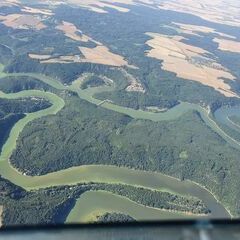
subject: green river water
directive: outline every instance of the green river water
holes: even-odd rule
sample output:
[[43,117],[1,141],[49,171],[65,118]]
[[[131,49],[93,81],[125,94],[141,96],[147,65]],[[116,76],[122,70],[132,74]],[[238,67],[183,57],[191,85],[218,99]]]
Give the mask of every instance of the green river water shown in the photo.
[[[191,195],[203,200],[212,213],[211,217],[218,218],[229,217],[229,214],[221,203],[219,203],[211,193],[206,189],[191,181],[182,181],[160,173],[148,172],[113,166],[96,165],[73,167],[68,169],[40,176],[27,176],[23,173],[19,172],[11,166],[9,159],[13,151],[16,147],[16,142],[19,135],[28,122],[32,121],[41,117],[57,113],[63,108],[65,104],[63,99],[52,93],[35,90],[29,90],[17,93],[7,94],[0,92],[0,98],[13,99],[31,97],[41,97],[50,101],[53,105],[47,109],[41,110],[37,112],[27,114],[26,117],[18,121],[12,129],[8,138],[2,149],[0,157],[0,173],[3,177],[20,186],[28,190],[61,185],[71,185],[79,183],[95,182],[102,183],[114,183],[127,184],[162,191],[166,191],[183,195]],[[79,198],[76,205],[71,212],[67,221],[81,221],[94,211],[112,211],[116,210],[130,215],[137,219],[151,219],[180,218],[185,217],[182,214],[172,213],[143,206],[133,202],[128,199],[106,192],[87,192]],[[158,113],[154,113],[122,107],[111,103],[105,103],[100,106],[110,110],[126,114],[134,118],[143,119],[148,119],[154,121],[172,120],[177,118],[188,111],[193,110],[199,111],[205,123],[221,136],[233,146],[240,149],[240,144],[225,133],[218,126],[208,115],[206,110],[195,104],[182,103],[166,112]],[[97,91],[107,90],[107,88],[101,87],[84,90],[80,90],[76,85],[66,86],[55,80],[39,74],[6,74],[2,73],[1,76],[31,76],[40,80],[59,90],[71,90],[78,93],[80,98],[97,105],[102,101],[93,98],[93,94]],[[81,205],[85,211],[80,214]],[[96,202],[97,201],[98,207],[96,210]]]

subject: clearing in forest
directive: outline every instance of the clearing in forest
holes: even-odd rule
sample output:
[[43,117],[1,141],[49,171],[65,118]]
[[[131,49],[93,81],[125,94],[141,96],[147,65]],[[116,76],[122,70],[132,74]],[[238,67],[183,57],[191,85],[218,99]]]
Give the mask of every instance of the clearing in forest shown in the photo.
[[5,26],[10,27],[14,29],[29,29],[33,28],[37,30],[40,30],[47,27],[42,23],[42,21],[41,17],[33,15],[23,14],[11,14],[4,16],[0,16],[0,20]]
[[204,26],[195,25],[172,22],[175,25],[180,28],[181,32],[187,34],[191,35],[200,36],[202,36],[198,34],[201,33],[211,33],[216,34],[220,36],[229,38],[233,39],[237,38],[236,37],[226,34],[222,33],[217,31],[213,28],[208,27]]
[[239,27],[240,25],[239,6],[238,8],[239,0],[216,0],[212,1],[206,0],[162,0],[158,7],[161,9],[186,13],[200,17],[205,20],[226,25]]
[[92,40],[91,38],[86,35],[82,34],[82,31],[81,31],[73,24],[69,22],[63,21],[61,24],[56,27],[56,29],[61,30],[63,33],[64,31],[65,36],[70,38],[76,41],[89,42],[87,41]]
[[214,42],[218,43],[218,49],[222,50],[223,51],[227,51],[236,53],[240,53],[240,42],[238,41],[228,40],[226,39],[214,38]]

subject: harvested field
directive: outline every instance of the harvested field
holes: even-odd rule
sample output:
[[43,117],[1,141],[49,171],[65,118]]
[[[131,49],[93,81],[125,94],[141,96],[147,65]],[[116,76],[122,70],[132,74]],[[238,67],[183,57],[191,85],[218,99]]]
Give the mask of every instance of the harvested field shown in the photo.
[[52,11],[47,9],[41,9],[29,7],[24,7],[24,8],[20,10],[23,12],[35,14],[41,14],[50,16],[53,15]]
[[121,66],[128,65],[127,61],[125,61],[123,57],[119,55],[110,52],[110,50],[105,46],[98,46],[94,48],[79,47],[80,51],[81,51],[85,58],[85,61],[88,62],[100,64],[115,66]]
[[[120,12],[127,12],[131,9],[128,8],[128,5],[147,4],[153,4],[154,1],[150,0],[138,0],[140,1],[132,0],[80,0],[82,1],[76,0],[67,0],[68,3],[73,4],[84,7],[96,12],[102,13],[106,13],[108,12],[106,8],[111,8]],[[123,4],[126,6],[120,6],[122,7],[113,4]]]
[[28,54],[29,57],[33,59],[40,60],[45,60],[51,58],[51,55],[44,55],[32,54]]
[[233,97],[238,95],[231,91],[231,88],[222,78],[233,80],[236,78],[218,63],[207,57],[203,54],[209,53],[206,50],[193,46],[182,43],[181,40],[182,38],[178,36],[172,37],[167,37],[169,36],[153,33],[146,33],[153,38],[145,43],[153,49],[147,52],[147,56],[162,60],[162,69],[175,73],[179,77],[188,80],[196,81],[208,86],[212,87],[216,90],[228,97]]
[[212,1],[206,0],[165,0],[158,5],[160,9],[170,10],[179,12],[188,13],[202,18],[203,19],[214,22],[234,26],[240,26],[239,4],[239,0],[216,0]]
[[40,60],[41,63],[65,63],[65,64],[74,62],[77,63],[82,63],[86,62],[91,63],[100,64],[119,67],[124,66],[126,66],[134,68],[134,66],[128,65],[128,62],[121,56],[113,53],[105,46],[101,45],[94,48],[79,47],[79,51],[80,50],[84,57],[80,55],[66,55],[55,58],[48,55],[29,54],[30,57]]
[[214,29],[209,27],[196,25],[185,24],[173,22],[173,24],[180,28],[181,32],[192,35],[202,36],[198,34],[201,33],[214,33],[219,35],[220,36],[228,38],[235,39],[236,37],[226,34],[219,32],[218,32]]
[[236,53],[240,53],[240,42],[236,41],[228,40],[224,39],[214,38],[214,42],[218,43],[218,49],[219,49],[223,51],[227,51]]
[[0,4],[0,7],[5,6],[18,6],[20,4],[19,0],[4,0],[6,1],[2,1]]
[[[143,4],[150,7],[153,7],[152,3],[153,5],[154,1],[152,0],[138,0],[140,1],[134,0],[80,0],[82,1],[76,0],[67,0],[63,3],[67,4],[76,5],[81,7],[86,8],[92,11],[100,13],[108,13],[108,9],[107,8],[113,9],[123,13],[126,12],[130,11],[128,5],[139,5],[139,4],[143,5]],[[62,4],[63,2],[59,0],[54,1],[50,1],[44,0],[46,2],[50,3],[54,5],[58,4]],[[116,4],[125,4],[122,6],[120,6]]]
[[77,28],[74,24],[64,21],[63,20],[62,24],[57,26],[56,29],[61,30],[65,35],[66,36],[76,41],[88,42],[88,41],[92,40],[91,38],[86,35],[82,34],[82,32],[78,29]]
[[9,14],[11,15],[1,16],[0,15],[0,20],[5,26],[10,27],[14,29],[29,29],[34,28],[32,29],[40,30],[46,27],[41,21],[43,20],[38,16],[29,15],[25,14]]
[[[51,58],[46,59],[42,59],[42,61],[39,57],[40,62],[43,63],[61,63],[65,64],[70,63],[78,63],[87,62],[82,60],[84,59],[81,59],[80,55],[65,55],[67,56],[62,56],[55,58],[51,56],[49,57]],[[40,54],[39,56],[41,56]],[[45,56],[44,54],[43,56]]]

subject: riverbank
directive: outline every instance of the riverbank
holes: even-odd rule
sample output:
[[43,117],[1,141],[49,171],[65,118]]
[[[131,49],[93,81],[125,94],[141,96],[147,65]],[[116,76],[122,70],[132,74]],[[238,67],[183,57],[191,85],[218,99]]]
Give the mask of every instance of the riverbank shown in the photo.
[[[16,142],[19,135],[28,122],[41,117],[58,113],[64,106],[64,102],[62,98],[52,93],[44,92],[36,90],[29,90],[18,93],[10,94],[1,93],[0,97],[13,99],[21,97],[36,96],[46,98],[53,104],[50,108],[26,115],[26,117],[15,124],[6,143],[3,148],[0,158],[0,174],[14,183],[29,190],[62,185],[74,185],[80,183],[87,183],[92,182],[101,183],[124,184],[140,187],[148,188],[153,190],[166,191],[183,195],[190,195],[195,196],[204,201],[210,210],[212,211],[213,217],[230,217],[225,208],[220,204],[212,193],[204,187],[199,184],[194,183],[190,181],[184,181],[182,182],[175,178],[163,174],[110,166],[96,165],[75,167],[41,176],[36,176],[32,177],[22,174],[12,167],[8,160],[16,146]],[[115,105],[111,103],[103,103],[101,107],[123,113],[136,118],[145,119],[156,121],[161,121],[173,119],[190,110],[198,110],[211,122],[203,109],[193,104],[183,103],[179,106],[163,113],[150,113],[139,110],[129,109]],[[37,79],[42,80],[52,86],[62,90],[73,90],[52,79],[34,74],[28,76],[40,77]],[[102,101],[93,98],[89,91],[85,92],[79,89],[74,89],[75,92],[78,93],[79,97],[95,104]],[[18,75],[24,76],[27,74],[17,74]],[[13,73],[8,76],[13,76]]]

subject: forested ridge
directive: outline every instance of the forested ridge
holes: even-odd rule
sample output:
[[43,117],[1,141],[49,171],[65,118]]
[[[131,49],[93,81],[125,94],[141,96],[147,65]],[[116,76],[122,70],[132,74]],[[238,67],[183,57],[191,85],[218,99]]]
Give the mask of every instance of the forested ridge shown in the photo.
[[27,98],[15,100],[9,100],[0,98],[0,153],[2,148],[2,147],[8,137],[11,130],[17,121],[24,117],[26,112],[27,113],[34,112],[39,110],[47,108],[52,105],[47,101],[44,99],[31,99]]
[[133,222],[137,221],[133,218],[131,216],[119,213],[114,213],[114,212],[112,213],[106,213],[102,215],[97,217],[97,221],[95,222],[100,223],[111,223],[115,222],[113,223],[129,222]]
[[[31,175],[45,174],[74,166],[93,164],[100,164],[122,166],[143,170],[159,171],[183,179],[190,179],[207,187],[232,209],[236,215],[238,211],[233,205],[237,198],[237,177],[238,167],[239,151],[233,148],[218,135],[205,125],[198,112],[190,112],[173,121],[154,122],[146,120],[135,120],[127,116],[98,107],[81,100],[77,96],[72,96],[66,102],[66,107],[56,116],[42,118],[28,124],[21,134],[16,149],[11,158],[11,163],[20,170]],[[42,139],[38,143],[38,148],[33,148],[32,144],[36,142],[38,138]],[[62,145],[66,147],[60,151]],[[94,111],[94,118],[91,117]]]
[[25,76],[8,76],[10,77],[6,77],[0,78],[0,90],[6,93],[14,93],[19,92],[25,90],[30,90],[34,89],[46,91],[51,91],[55,90],[53,89],[48,85],[38,80],[31,77]]
[[[76,201],[84,192],[92,190],[102,190],[125,196],[134,201],[136,201],[144,205],[152,207],[153,205],[152,201],[157,200],[155,207],[158,207],[164,209],[168,209],[169,204],[172,204],[172,210],[181,211],[184,213],[186,211],[194,213],[200,213],[204,214],[209,212],[207,209],[201,201],[201,200],[189,197],[185,197],[165,192],[159,192],[146,189],[138,188],[125,185],[97,184],[92,183],[90,184],[80,184],[73,186],[69,186],[51,187],[37,190],[27,191],[20,187],[13,184],[0,176],[0,203],[3,207],[3,212],[2,216],[4,225],[47,224],[55,224],[64,223],[68,215],[74,206]],[[100,217],[99,221],[104,222],[108,220],[119,219],[118,216],[110,216],[106,213],[106,217]],[[143,196],[137,201],[137,198],[143,194]],[[198,210],[194,210],[196,206]]]

